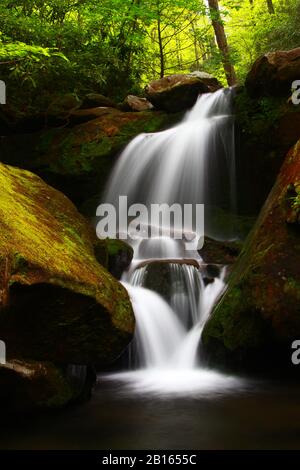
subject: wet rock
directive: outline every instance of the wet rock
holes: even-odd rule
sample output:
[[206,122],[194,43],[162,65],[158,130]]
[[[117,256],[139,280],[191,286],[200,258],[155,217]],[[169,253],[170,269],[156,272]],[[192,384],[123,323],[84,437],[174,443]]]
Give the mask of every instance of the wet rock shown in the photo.
[[204,278],[203,276],[203,282],[205,286],[206,286],[214,282],[214,277],[209,277],[205,276]]
[[300,140],[288,153],[275,184],[263,208],[256,224],[230,277],[228,290],[224,295],[204,329],[203,336],[203,343],[211,359],[215,364],[224,362],[228,365],[236,367],[241,366],[245,368],[271,370],[286,370],[293,366],[291,362],[291,342],[300,337],[300,272],[299,268],[300,252],[300,237],[299,226],[287,223],[286,218],[291,206],[291,201],[288,196],[291,186],[300,187]]
[[217,277],[219,277],[223,265],[213,264],[207,264],[205,265],[201,265],[201,270],[206,278],[211,279]]
[[204,244],[202,249],[198,251],[204,263],[209,263],[220,264],[224,265],[231,264],[235,262],[240,252],[241,248],[241,243],[236,241],[218,241],[206,236],[204,240]]
[[99,238],[95,244],[95,254],[96,258],[102,265],[106,267],[111,274],[118,279],[120,279],[123,273],[129,266],[132,260],[133,256],[133,248],[122,240],[115,240],[111,239],[99,240]]
[[179,295],[182,293],[187,293],[188,286],[187,286],[183,268],[185,266],[192,266],[197,270],[200,268],[196,260],[191,259],[179,260],[166,259],[164,260],[154,260],[141,262],[137,268],[137,269],[144,268],[143,283],[143,287],[147,288],[156,292],[163,297],[166,301],[170,303],[174,294]]
[[198,269],[199,267],[199,262],[194,259],[187,258],[183,259],[173,259],[170,258],[166,259],[159,259],[155,260],[155,259],[141,261],[136,268],[140,268],[150,266],[165,266],[169,264],[175,264],[179,266],[184,265],[188,265],[193,266]]
[[91,367],[83,366],[70,366],[64,367],[55,365],[50,362],[46,362],[11,360],[4,365],[0,365],[0,407],[2,418],[6,413],[31,411],[39,409],[51,409],[60,408],[72,402],[77,402],[87,399],[94,384],[96,377],[94,372]]
[[195,72],[191,74],[176,74],[153,81],[145,87],[145,92],[147,99],[157,108],[169,112],[173,112],[184,111],[192,107],[201,93],[213,92],[222,87],[220,83],[212,76],[203,72]]

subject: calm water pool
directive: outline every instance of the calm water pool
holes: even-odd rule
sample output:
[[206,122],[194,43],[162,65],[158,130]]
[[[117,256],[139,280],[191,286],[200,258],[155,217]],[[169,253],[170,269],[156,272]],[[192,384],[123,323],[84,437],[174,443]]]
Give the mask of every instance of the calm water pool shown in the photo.
[[300,449],[300,385],[256,382],[234,382],[227,389],[219,383],[215,391],[211,387],[201,390],[194,390],[192,394],[173,395],[165,392],[161,394],[152,390],[143,393],[140,387],[133,388],[131,381],[121,377],[105,378],[100,377],[92,399],[84,405],[73,407],[58,413],[16,421],[1,431],[0,449],[193,449]]

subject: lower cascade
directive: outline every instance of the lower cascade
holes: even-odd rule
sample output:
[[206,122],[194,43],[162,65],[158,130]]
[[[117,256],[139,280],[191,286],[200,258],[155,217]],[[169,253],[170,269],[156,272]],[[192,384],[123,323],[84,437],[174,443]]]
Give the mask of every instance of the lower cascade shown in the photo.
[[137,323],[135,339],[131,347],[132,356],[130,365],[148,368],[152,367],[157,368],[191,369],[198,366],[197,355],[197,349],[202,329],[217,298],[224,289],[224,269],[219,279],[218,277],[211,283],[205,286],[198,269],[189,265],[178,265],[171,263],[169,267],[173,280],[170,304],[159,295],[151,290],[142,287],[145,280],[146,272],[145,268],[141,268],[143,273],[136,271],[132,277],[132,284],[124,283],[132,300]]
[[[183,241],[165,235],[163,230],[161,235],[147,239],[142,236],[129,240],[134,249],[134,258],[128,271],[124,273],[122,281],[130,296],[136,319],[136,332],[128,353],[129,371],[110,375],[105,378],[124,381],[134,390],[173,393],[206,392],[235,386],[238,379],[226,376],[207,368],[201,354],[201,336],[202,330],[216,302],[226,287],[225,280],[226,266],[215,266],[214,275],[207,279],[206,267],[197,251],[186,250]],[[230,111],[232,90],[224,89],[200,96],[192,109],[177,126],[159,133],[140,135],[131,142],[120,156],[108,185],[104,201],[116,205],[120,196],[127,196],[129,204],[142,203],[149,207],[151,203],[168,204],[205,204],[205,234],[222,240],[235,237],[233,226],[221,231],[216,222],[218,210],[225,210],[233,214],[235,210],[235,182],[234,127]]]

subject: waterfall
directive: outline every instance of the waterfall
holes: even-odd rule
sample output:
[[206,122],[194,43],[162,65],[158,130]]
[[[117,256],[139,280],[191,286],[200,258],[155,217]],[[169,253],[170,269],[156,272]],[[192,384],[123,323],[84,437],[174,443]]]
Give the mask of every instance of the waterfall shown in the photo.
[[[141,236],[129,240],[134,249],[134,257],[130,268],[123,276],[122,281],[131,298],[136,319],[136,329],[134,339],[130,347],[130,369],[143,374],[143,380],[155,376],[155,382],[168,384],[166,389],[175,391],[179,389],[190,390],[193,383],[199,385],[199,377],[193,374],[201,371],[201,383],[209,386],[212,380],[225,387],[224,377],[205,368],[199,356],[199,347],[202,330],[217,300],[225,288],[225,267],[219,269],[219,275],[206,282],[201,270],[203,263],[197,251],[186,251],[183,241],[163,234],[148,239]],[[192,109],[186,114],[181,123],[163,132],[139,135],[126,148],[120,156],[107,186],[104,201],[117,207],[119,196],[127,196],[129,204],[145,204],[148,208],[152,204],[205,204],[205,234],[218,239],[230,238],[235,235],[232,230],[220,228],[218,222],[218,209],[234,212],[236,207],[234,138],[234,127],[231,111],[231,89],[224,89],[200,96]],[[121,377],[137,377],[131,373]]]
[[184,340],[185,334],[184,329],[171,308],[159,295],[150,290],[139,287],[134,287],[125,283],[127,289],[131,298],[134,311],[136,316],[137,324],[134,345],[138,355],[140,367],[154,367],[163,368],[167,367],[175,354],[179,345]]
[[130,295],[137,322],[136,334],[131,349],[131,366],[167,369],[194,369],[197,365],[197,350],[202,330],[218,296],[222,293],[224,286],[224,269],[222,274],[211,283],[205,286],[198,269],[193,266],[169,263],[168,267],[171,274],[171,280],[169,298],[168,302],[155,292],[140,286],[146,285],[147,279],[147,268],[137,269],[132,276],[131,284],[123,283]]
[[205,94],[199,97],[192,110],[188,112],[181,123],[167,130],[158,133],[142,134],[133,139],[123,152],[118,161],[107,186],[105,201],[117,207],[119,195],[127,195],[129,205],[136,203],[145,204],[148,208],[152,204],[158,203],[175,204],[205,204],[205,214],[206,234],[216,238],[231,238],[233,233],[224,232],[217,220],[220,208],[234,212],[236,207],[235,174],[234,125],[231,109],[232,89],[223,89],[213,93]]

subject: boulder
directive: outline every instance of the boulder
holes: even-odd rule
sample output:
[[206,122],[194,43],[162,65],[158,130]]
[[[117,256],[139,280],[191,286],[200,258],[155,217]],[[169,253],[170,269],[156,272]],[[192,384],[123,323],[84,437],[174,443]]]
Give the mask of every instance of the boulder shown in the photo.
[[210,92],[214,92],[221,88],[222,88],[222,86],[220,82],[214,77],[208,73],[203,71],[195,71],[188,74],[191,77],[196,77],[208,86]]
[[288,51],[276,51],[265,54],[257,59],[253,65],[246,79],[246,86],[250,95],[254,97],[283,95],[288,96],[291,90],[291,85],[294,80],[299,80],[300,74],[300,48],[296,48]]
[[74,94],[69,93],[71,94],[67,94],[56,97],[50,104],[45,113],[51,116],[53,115],[63,117],[68,114],[73,110],[78,109],[82,106],[82,101]]
[[117,106],[110,100],[106,98],[87,101],[83,101],[73,94],[69,94],[60,96],[52,101],[47,109],[40,112],[19,112],[6,105],[0,112],[0,135],[29,134],[55,127],[59,128],[72,127],[78,124],[83,123],[103,115],[103,109],[108,107],[113,108]]
[[141,262],[137,267],[137,269],[143,268],[143,287],[147,288],[156,292],[164,298],[167,302],[171,303],[173,296],[183,292],[187,294],[188,292],[188,287],[184,271],[184,266],[191,266],[195,268],[195,272],[200,268],[196,260],[190,259],[184,259],[180,260],[172,259],[164,259],[162,260],[146,260]]
[[0,135],[1,137],[19,134],[29,134],[41,131],[49,127],[56,127],[65,126],[68,121],[68,116],[73,111],[64,112],[52,115],[45,112],[37,113],[24,113],[18,112],[6,105],[0,112]]
[[102,117],[106,112],[107,108],[99,107],[94,107],[96,108],[77,109],[71,112],[68,117],[68,126],[73,127],[79,124],[85,123]]
[[153,105],[145,98],[138,97],[133,95],[128,95],[125,99],[123,103],[121,104],[121,108],[126,111],[137,111],[137,112],[141,111],[145,111],[153,109]]
[[153,81],[145,87],[145,92],[147,99],[157,108],[169,112],[175,112],[184,111],[192,107],[201,93],[213,92],[222,87],[221,86],[217,79],[203,72],[195,72],[191,74],[176,74]]
[[111,108],[97,108],[93,110],[76,110],[69,118],[85,121],[88,114],[88,122],[83,122],[71,128],[56,128],[48,129],[32,134],[8,136],[2,139],[0,143],[0,158],[3,163],[14,165],[33,171],[54,187],[62,191],[74,202],[79,205],[98,194],[97,200],[90,215],[94,215],[99,195],[107,181],[108,176],[116,160],[118,154],[131,139],[143,132],[152,132],[160,130],[171,125],[180,117],[176,115],[170,116],[161,112],[124,112]]
[[[237,185],[239,212],[245,214],[257,214],[265,201],[275,181],[287,153],[292,146],[298,141],[300,134],[300,106],[296,106],[287,101],[286,97],[267,96],[259,98],[250,98],[246,88],[239,88],[234,100],[234,108],[236,119],[236,148],[237,152],[236,157]],[[255,182],[255,191],[253,191],[253,182]]]
[[101,107],[109,107],[114,108],[118,106],[109,98],[101,94],[97,93],[89,93],[84,97],[81,105],[81,109],[87,109]]
[[134,319],[130,301],[126,291],[109,272],[98,263],[94,255],[95,236],[93,231],[69,200],[62,194],[44,183],[38,176],[26,171],[0,164],[0,185],[1,189],[0,210],[0,339],[6,342],[7,359],[29,359],[67,364],[107,364],[113,361],[123,350],[131,339],[134,328]]
[[[299,217],[300,163],[300,140],[288,153],[275,184],[263,208],[256,224],[237,263],[232,272],[227,290],[205,327],[203,333],[203,344],[211,360],[216,364],[224,363],[230,366],[239,366],[267,370],[286,370],[292,367],[291,358],[291,345],[293,340],[300,338],[300,244]],[[295,218],[290,220],[291,210],[295,212]]]
[[77,402],[86,399],[89,395],[96,378],[94,371],[86,366],[68,366],[64,367],[55,365],[50,362],[46,362],[11,360],[4,365],[0,365],[0,407],[2,419],[7,413],[16,412],[18,413],[36,410],[41,408],[46,409],[53,409],[62,407],[71,402]]
[[116,239],[98,239],[94,246],[95,254],[96,258],[99,262],[101,264],[106,267],[111,274],[118,279],[121,279],[122,274],[129,266],[132,260],[134,252],[132,247],[122,240]]
[[234,241],[221,241],[215,240],[209,237],[205,236],[204,243],[202,248],[199,253],[204,263],[211,263],[225,265],[231,264],[235,262],[239,254],[241,246],[240,242]]

